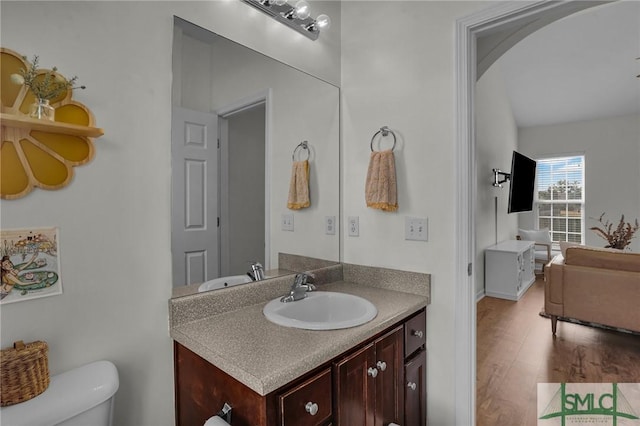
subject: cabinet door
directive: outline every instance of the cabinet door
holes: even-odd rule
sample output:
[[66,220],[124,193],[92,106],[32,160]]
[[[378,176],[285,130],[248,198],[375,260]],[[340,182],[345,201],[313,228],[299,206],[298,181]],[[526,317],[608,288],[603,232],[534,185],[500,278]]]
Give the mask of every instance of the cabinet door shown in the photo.
[[182,426],[203,425],[206,420],[217,413],[223,406],[225,402],[230,404],[233,408],[233,426],[263,426],[275,424],[275,410],[273,418],[267,409],[266,398],[259,395],[185,347],[174,341],[174,352],[176,418],[175,425]]
[[404,391],[403,386],[404,380],[403,331],[403,327],[400,326],[375,341],[375,364],[378,371],[377,377],[372,380],[375,384],[376,392],[375,417],[375,426],[386,426],[390,423],[404,424]]
[[424,426],[426,423],[426,350],[423,350],[405,364],[405,385],[404,389],[405,395],[405,426]]
[[335,426],[374,426],[375,392],[375,383],[368,378],[379,373],[375,365],[375,348],[373,343],[368,345],[334,364],[335,384]]

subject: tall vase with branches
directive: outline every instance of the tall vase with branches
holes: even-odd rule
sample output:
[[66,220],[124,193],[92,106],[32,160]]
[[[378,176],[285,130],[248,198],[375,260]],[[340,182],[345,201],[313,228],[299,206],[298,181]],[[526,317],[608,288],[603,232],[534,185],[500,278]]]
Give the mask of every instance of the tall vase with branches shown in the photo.
[[604,248],[611,248],[623,250],[629,246],[640,226],[637,217],[635,220],[634,224],[625,221],[624,215],[622,215],[618,224],[614,229],[614,224],[607,219],[604,219],[605,213],[604,213],[597,219],[601,226],[596,226],[589,228],[609,243]]

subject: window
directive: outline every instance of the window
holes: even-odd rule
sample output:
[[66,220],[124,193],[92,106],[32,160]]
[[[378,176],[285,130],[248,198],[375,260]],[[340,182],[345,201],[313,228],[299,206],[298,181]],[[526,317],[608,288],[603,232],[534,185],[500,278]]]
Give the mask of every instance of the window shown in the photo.
[[536,204],[535,208],[539,229],[546,228],[550,229],[553,242],[565,241],[583,243],[585,230],[584,207],[584,155],[567,157],[547,158],[537,160],[536,180],[537,184]]

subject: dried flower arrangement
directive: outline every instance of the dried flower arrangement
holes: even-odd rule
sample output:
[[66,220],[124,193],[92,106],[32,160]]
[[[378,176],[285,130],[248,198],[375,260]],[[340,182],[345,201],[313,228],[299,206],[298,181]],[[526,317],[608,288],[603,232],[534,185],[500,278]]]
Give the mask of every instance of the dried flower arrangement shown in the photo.
[[44,73],[44,77],[38,77],[43,74],[38,69],[39,56],[35,55],[31,63],[26,56],[22,56],[27,64],[27,69],[20,69],[20,74],[11,74],[11,81],[15,84],[27,86],[32,91],[36,98],[40,99],[49,100],[54,99],[66,90],[75,88],[84,89],[86,86],[75,86],[77,79],[77,75],[67,80],[57,72],[57,67],[54,66],[51,70]]
[[640,227],[638,219],[635,220],[635,226],[628,222],[625,224],[624,215],[622,215],[620,221],[614,230],[613,225],[608,219],[603,222],[604,213],[599,217],[598,222],[603,226],[599,227],[595,226],[589,229],[592,230],[598,235],[607,240],[608,244],[604,248],[613,248],[623,250],[629,245]]

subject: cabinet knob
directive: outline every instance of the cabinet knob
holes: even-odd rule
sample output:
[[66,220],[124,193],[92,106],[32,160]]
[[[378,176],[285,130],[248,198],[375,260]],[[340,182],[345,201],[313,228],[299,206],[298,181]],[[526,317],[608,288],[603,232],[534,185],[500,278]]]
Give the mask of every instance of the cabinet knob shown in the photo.
[[305,406],[305,408],[306,412],[307,412],[313,416],[317,414],[318,410],[318,406],[316,403],[308,402],[307,403]]
[[416,383],[412,382],[408,382],[407,385],[407,387],[411,389],[413,391],[415,391],[417,386]]
[[381,371],[385,371],[387,367],[386,362],[382,361],[378,361],[376,365],[377,365],[377,368]]
[[370,376],[374,378],[377,377],[378,373],[378,370],[376,368],[370,367],[369,369],[368,367],[367,374]]
[[412,330],[411,334],[416,337],[421,338],[423,337],[423,332],[420,330]]

